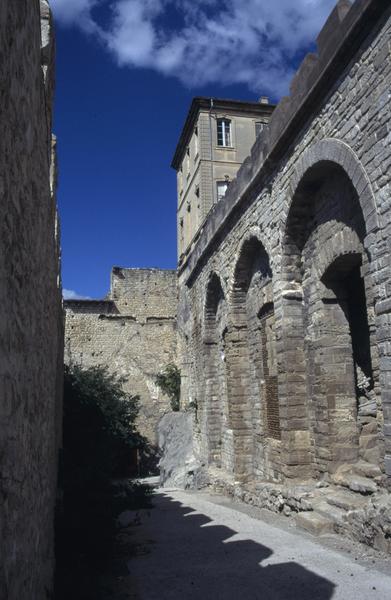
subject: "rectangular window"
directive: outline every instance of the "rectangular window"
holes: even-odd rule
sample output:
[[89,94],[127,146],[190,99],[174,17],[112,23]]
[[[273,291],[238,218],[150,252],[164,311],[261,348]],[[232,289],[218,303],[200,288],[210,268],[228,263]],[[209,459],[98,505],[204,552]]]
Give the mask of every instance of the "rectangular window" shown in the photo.
[[181,247],[183,247],[184,239],[184,220],[182,216],[180,219],[179,225],[180,223],[180,239]]
[[183,174],[182,167],[181,167],[178,173],[178,182],[179,194],[181,195],[183,192]]
[[228,187],[229,182],[227,181],[219,181],[221,182],[217,182],[217,201],[219,201],[224,197]]
[[188,146],[186,153],[186,157],[187,173],[187,178],[190,174],[190,150]]
[[196,158],[198,155],[199,150],[198,145],[198,127],[196,127],[194,131],[194,154],[195,154],[194,158]]
[[231,138],[231,121],[228,119],[222,118],[224,119],[217,119],[217,142],[218,146],[229,147],[232,145]]

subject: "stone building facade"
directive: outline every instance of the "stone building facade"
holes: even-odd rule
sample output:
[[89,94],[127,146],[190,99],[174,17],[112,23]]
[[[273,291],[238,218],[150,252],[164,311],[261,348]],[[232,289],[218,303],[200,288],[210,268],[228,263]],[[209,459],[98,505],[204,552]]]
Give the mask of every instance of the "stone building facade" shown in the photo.
[[138,395],[140,399],[140,410],[137,422],[139,432],[145,436],[153,447],[157,445],[156,430],[157,423],[164,414],[171,410],[169,400],[155,384],[156,375],[168,364],[176,362],[176,334],[177,284],[176,271],[153,269],[130,269],[114,267],[112,271],[110,292],[105,300],[68,300],[64,301],[66,314],[65,329],[65,359],[67,363],[80,364],[85,367],[103,365],[127,379],[124,389],[131,395]]
[[57,218],[55,196],[55,148],[51,132],[52,99],[54,83],[54,52],[50,11],[46,0],[2,0],[0,4],[0,229],[0,449],[0,598],[10,600],[42,600],[51,597],[54,562],[54,537],[53,528],[57,475],[57,451],[60,440],[63,337]]
[[268,122],[274,108],[264,96],[257,102],[250,102],[213,98],[195,97],[191,105],[171,165],[177,171],[178,259],[180,264],[186,259],[212,206],[223,197],[227,188],[243,162],[248,156],[257,136]]
[[[373,0],[340,0],[317,38],[318,53],[307,55],[291,83],[290,96],[281,100],[221,202],[213,206],[190,253],[179,266],[179,297],[178,324],[183,408],[196,407],[195,436],[202,462],[206,465],[210,480],[262,505],[298,510],[314,508],[296,497],[289,507],[285,490],[299,481],[322,482],[320,486],[342,486],[346,506],[358,506],[349,494],[356,491],[382,498],[359,517],[378,524],[367,536],[382,549],[390,550],[390,508],[383,510],[384,493],[391,483],[391,190],[390,179],[391,157],[391,8],[388,2]],[[337,527],[343,528],[349,518],[341,512]]]

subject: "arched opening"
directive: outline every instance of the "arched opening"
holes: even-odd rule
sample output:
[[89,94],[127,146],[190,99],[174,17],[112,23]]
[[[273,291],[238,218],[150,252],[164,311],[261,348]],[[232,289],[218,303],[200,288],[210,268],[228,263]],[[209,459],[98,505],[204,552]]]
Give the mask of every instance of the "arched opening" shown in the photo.
[[236,473],[245,479],[254,478],[276,478],[276,455],[279,451],[271,441],[279,438],[279,417],[277,387],[277,372],[274,327],[274,310],[272,288],[272,273],[267,251],[255,235],[247,239],[242,246],[234,274],[228,355],[228,383],[230,410],[233,417]]
[[[359,422],[358,417],[367,417],[366,421],[371,422],[371,404],[374,421],[377,413],[374,385],[370,345],[370,334],[364,281],[361,275],[362,256],[358,254],[347,254],[337,258],[328,268],[322,278],[325,289],[324,305],[325,319],[330,328],[329,335],[322,345],[323,351],[330,347],[330,358],[323,366],[326,395],[328,399],[330,471],[334,471],[342,464],[349,462],[356,463],[360,457],[360,435],[363,425]],[[363,451],[361,457],[368,460],[370,455]]]
[[282,334],[286,340],[303,337],[304,341],[298,352],[291,355],[298,361],[289,368],[303,377],[305,389],[300,390],[300,403],[294,396],[286,401],[292,415],[302,419],[300,428],[308,427],[309,436],[305,454],[311,453],[315,474],[333,473],[342,465],[354,465],[360,458],[368,462],[371,454],[362,450],[361,434],[377,429],[374,422],[370,428],[364,428],[373,418],[376,422],[376,410],[361,420],[360,404],[366,407],[377,403],[374,399],[376,382],[373,373],[373,362],[376,351],[374,332],[374,314],[371,306],[372,284],[369,272],[369,258],[364,249],[366,227],[358,196],[349,178],[341,167],[329,161],[322,161],[310,168],[304,176],[296,191],[287,220],[283,260],[285,285],[288,291],[284,300],[286,310],[300,302],[295,318],[287,323]]
[[207,287],[205,307],[204,359],[205,389],[205,411],[208,451],[208,464],[218,467],[225,466],[227,461],[223,458],[225,454],[225,447],[223,447],[224,433],[227,427],[227,391],[225,358],[226,332],[226,305],[224,293],[219,279],[216,274],[212,274]]

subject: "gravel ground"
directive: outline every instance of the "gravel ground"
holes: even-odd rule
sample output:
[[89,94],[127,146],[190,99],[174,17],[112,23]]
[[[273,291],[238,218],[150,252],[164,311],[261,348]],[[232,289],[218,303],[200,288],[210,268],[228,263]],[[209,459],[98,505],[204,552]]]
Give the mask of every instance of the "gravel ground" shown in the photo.
[[391,559],[373,551],[364,546],[347,541],[338,536],[325,536],[315,538],[295,528],[292,519],[256,509],[223,497],[201,492],[158,490],[154,501],[155,509],[140,511],[133,518],[132,525],[125,530],[133,554],[127,562],[129,574],[120,578],[122,593],[116,597],[136,600],[311,600],[391,600]]

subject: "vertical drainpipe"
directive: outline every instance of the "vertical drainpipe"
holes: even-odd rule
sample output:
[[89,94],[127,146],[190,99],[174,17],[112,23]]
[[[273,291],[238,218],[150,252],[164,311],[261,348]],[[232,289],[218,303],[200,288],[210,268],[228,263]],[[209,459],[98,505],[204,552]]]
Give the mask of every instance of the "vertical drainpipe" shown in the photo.
[[211,178],[212,200],[212,208],[215,203],[215,196],[214,181],[213,174],[214,176],[213,167],[213,146],[212,123],[212,117],[211,117],[214,104],[213,103],[213,98],[210,99],[209,120],[210,143],[210,164]]

